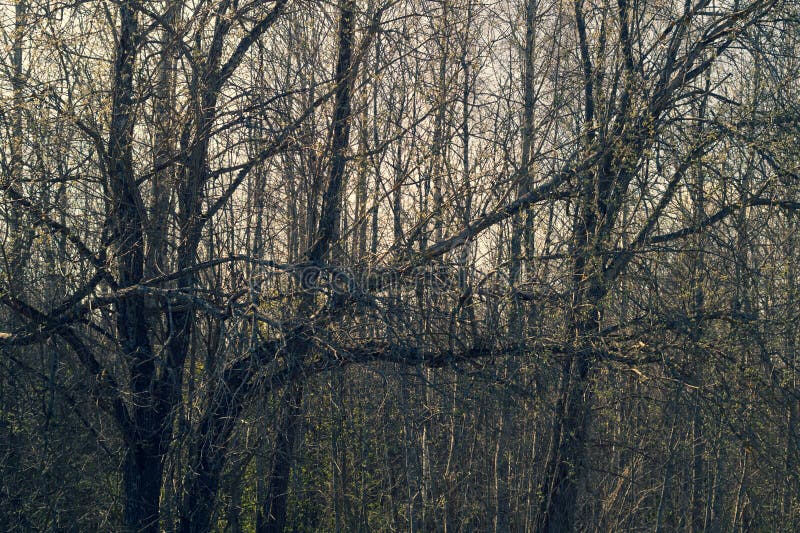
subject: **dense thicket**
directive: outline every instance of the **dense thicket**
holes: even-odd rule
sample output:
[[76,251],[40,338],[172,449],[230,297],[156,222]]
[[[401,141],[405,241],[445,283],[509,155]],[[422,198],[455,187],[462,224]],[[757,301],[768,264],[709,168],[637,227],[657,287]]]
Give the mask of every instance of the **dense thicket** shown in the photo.
[[0,6],[0,524],[3,530],[248,531],[596,531],[619,530],[796,531],[800,526],[800,385],[798,372],[800,41],[798,6],[791,0],[511,0],[340,0],[333,4],[303,0],[18,1]]

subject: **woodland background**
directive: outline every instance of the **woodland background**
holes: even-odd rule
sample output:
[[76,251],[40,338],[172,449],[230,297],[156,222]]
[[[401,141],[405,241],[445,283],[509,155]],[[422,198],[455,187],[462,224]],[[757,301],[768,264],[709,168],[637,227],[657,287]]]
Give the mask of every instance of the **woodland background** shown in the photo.
[[800,527],[800,385],[798,381],[800,4],[793,0],[173,0],[5,0],[0,6],[0,524],[4,531],[698,531],[797,531]]

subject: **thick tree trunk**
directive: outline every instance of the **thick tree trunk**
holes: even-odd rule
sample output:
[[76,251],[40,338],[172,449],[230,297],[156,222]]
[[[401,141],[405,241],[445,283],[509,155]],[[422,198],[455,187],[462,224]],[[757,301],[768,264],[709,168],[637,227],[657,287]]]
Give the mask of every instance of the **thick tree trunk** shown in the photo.
[[123,483],[125,498],[124,512],[125,532],[130,533],[156,533],[160,532],[159,523],[159,506],[163,464],[162,458],[156,449],[151,446],[135,446],[126,452],[123,470]]
[[[130,295],[117,302],[117,331],[123,356],[128,362],[132,401],[131,426],[126,443],[127,447],[123,474],[125,531],[140,531],[155,532],[159,530],[159,506],[163,460],[171,435],[171,399],[157,381],[157,371],[152,349],[144,295]],[[120,26],[114,66],[114,79],[108,153],[108,177],[112,203],[112,240],[116,257],[118,282],[121,287],[129,287],[140,282],[144,275],[144,234],[142,200],[134,174],[133,163],[134,92],[133,87],[133,73],[137,50],[136,40],[138,31],[137,17],[132,6],[126,2],[121,4],[119,10]],[[120,419],[122,427],[129,421]]]
[[577,354],[564,364],[562,394],[555,416],[559,418],[553,433],[545,471],[545,481],[542,486],[544,497],[540,510],[539,532],[565,532],[574,530],[575,509],[578,495],[578,481],[583,467],[589,410],[588,391],[588,378],[590,366],[587,356]]
[[181,510],[181,516],[179,528],[180,533],[204,533],[211,530],[212,520],[224,459],[225,451],[216,449],[210,442],[200,439],[196,449],[192,455],[194,459],[192,467],[193,473],[190,473],[185,488],[185,494]]
[[293,385],[284,398],[283,412],[277,430],[277,439],[272,467],[269,476],[268,483],[262,506],[257,516],[256,533],[282,533],[285,527],[288,513],[288,499],[289,485],[295,441],[299,433],[302,414],[303,383],[298,383]]

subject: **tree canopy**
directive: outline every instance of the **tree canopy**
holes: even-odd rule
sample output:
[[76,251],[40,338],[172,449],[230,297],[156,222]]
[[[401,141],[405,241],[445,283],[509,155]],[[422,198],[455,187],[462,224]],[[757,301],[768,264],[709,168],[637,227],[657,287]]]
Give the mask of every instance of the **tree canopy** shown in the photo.
[[797,367],[800,203],[800,7],[792,0],[341,0],[329,3],[302,0],[88,1],[17,0],[0,4],[0,520],[3,530],[226,531],[597,531],[614,530],[793,531],[800,528],[800,381]]

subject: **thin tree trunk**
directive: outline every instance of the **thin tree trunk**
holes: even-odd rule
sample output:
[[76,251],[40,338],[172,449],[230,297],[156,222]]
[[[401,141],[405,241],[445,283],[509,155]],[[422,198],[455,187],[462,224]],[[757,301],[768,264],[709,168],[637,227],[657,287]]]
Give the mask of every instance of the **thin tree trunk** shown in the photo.
[[[796,369],[798,361],[797,354],[797,334],[793,324],[787,324],[785,328],[784,341],[788,366],[793,375],[787,384],[788,391],[783,394],[786,404],[786,430],[784,446],[784,482],[781,506],[782,526],[785,531],[795,530],[795,503],[800,493],[800,483],[798,479],[797,461],[798,453],[798,424],[800,420],[800,402],[797,397],[798,386]],[[798,231],[797,216],[793,213],[788,215],[789,231],[787,246],[788,267],[786,274],[786,280],[788,292],[787,308],[792,309],[796,307],[798,297],[797,273]]]
[[678,415],[675,411],[677,407],[680,389],[676,389],[674,398],[671,404],[672,410],[670,431],[666,461],[664,473],[657,511],[655,531],[657,533],[664,531],[665,515],[671,495],[671,487],[673,476],[675,447],[677,439],[676,434],[676,428]]
[[[24,117],[25,105],[23,92],[25,84],[25,71],[23,61],[23,53],[28,13],[28,3],[24,0],[20,0],[15,3],[15,13],[11,56],[12,68],[12,94],[10,154],[9,174],[8,179],[11,184],[22,183],[23,162],[24,158],[23,149]],[[24,276],[27,250],[33,236],[32,228],[24,226],[23,219],[23,214],[16,202],[10,202],[8,222],[10,232],[9,235],[12,241],[8,267],[8,277],[10,287],[20,286],[24,285]]]
[[510,504],[509,500],[508,465],[506,440],[508,436],[507,398],[501,397],[501,413],[498,422],[499,426],[496,436],[493,464],[493,478],[494,506],[493,529],[495,533],[501,533],[508,531],[509,525]]
[[[533,142],[533,127],[535,100],[534,86],[535,76],[534,61],[535,29],[538,5],[537,0],[525,0],[525,45],[524,49],[522,143],[519,183],[517,189],[517,197],[523,197],[529,193],[532,183],[532,173],[531,162]],[[510,322],[514,334],[523,335],[525,320],[517,289],[523,273],[523,264],[529,264],[534,251],[533,215],[531,211],[518,213],[513,219],[511,241],[510,281],[514,300]],[[529,260],[522,261],[523,252]]]
[[745,500],[748,463],[748,452],[745,446],[742,446],[741,461],[741,473],[738,482],[735,505],[733,511],[731,530],[733,532],[740,530],[743,526],[744,519],[743,519]]
[[174,143],[175,135],[174,127],[176,68],[177,60],[173,34],[174,26],[180,17],[182,9],[182,1],[171,1],[164,16],[164,24],[168,26],[161,33],[161,60],[153,100],[153,117],[155,128],[153,166],[154,170],[151,188],[151,218],[148,230],[147,275],[153,277],[164,274],[167,268],[166,261],[167,226],[169,222],[171,195],[174,185],[174,167],[169,164],[175,149]]

